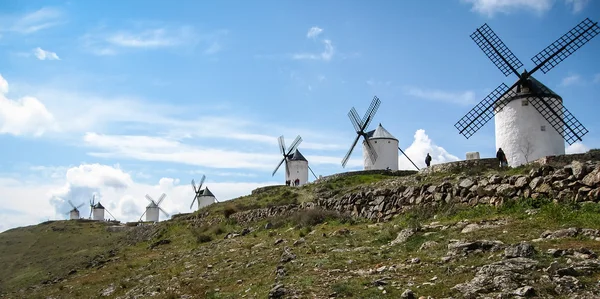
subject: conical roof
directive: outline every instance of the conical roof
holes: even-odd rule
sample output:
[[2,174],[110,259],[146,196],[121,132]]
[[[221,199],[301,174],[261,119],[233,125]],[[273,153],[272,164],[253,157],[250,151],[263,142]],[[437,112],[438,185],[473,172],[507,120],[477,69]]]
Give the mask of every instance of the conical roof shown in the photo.
[[302,155],[298,149],[297,148],[290,159],[292,161],[306,161],[308,162],[306,158]]
[[94,209],[105,209],[101,204],[99,201],[98,203],[94,205]]
[[149,208],[157,208],[158,207],[154,202],[150,202],[150,204],[146,207]]
[[367,132],[367,136],[371,139],[371,138],[386,139],[392,139],[397,141],[397,139],[390,133],[384,128],[382,127],[381,122],[376,129],[371,131]]
[[214,194],[207,188],[209,187],[205,187],[204,191],[203,189],[202,192],[201,196],[210,196],[214,197]]

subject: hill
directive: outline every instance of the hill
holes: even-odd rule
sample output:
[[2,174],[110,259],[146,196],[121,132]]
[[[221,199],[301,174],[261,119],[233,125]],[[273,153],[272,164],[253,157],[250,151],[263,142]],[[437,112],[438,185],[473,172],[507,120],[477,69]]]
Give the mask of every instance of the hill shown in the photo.
[[600,293],[600,262],[596,253],[600,251],[600,164],[597,160],[536,164],[514,169],[499,170],[473,165],[442,169],[428,173],[401,172],[357,173],[333,177],[300,187],[275,186],[256,190],[250,195],[208,207],[192,214],[178,216],[155,225],[128,226],[87,221],[57,221],[11,230],[0,234],[0,290],[3,298],[267,298],[428,298],[526,297],[597,298]]

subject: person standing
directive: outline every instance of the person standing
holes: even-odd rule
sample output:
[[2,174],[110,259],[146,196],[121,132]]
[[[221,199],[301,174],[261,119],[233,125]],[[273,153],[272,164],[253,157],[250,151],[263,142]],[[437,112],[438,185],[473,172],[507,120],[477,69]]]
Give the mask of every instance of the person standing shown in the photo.
[[432,159],[429,153],[427,153],[427,155],[425,159],[426,166],[429,167]]
[[496,157],[499,161],[500,163],[500,167],[504,167],[508,166],[507,159],[505,154],[501,148],[499,148],[497,152]]

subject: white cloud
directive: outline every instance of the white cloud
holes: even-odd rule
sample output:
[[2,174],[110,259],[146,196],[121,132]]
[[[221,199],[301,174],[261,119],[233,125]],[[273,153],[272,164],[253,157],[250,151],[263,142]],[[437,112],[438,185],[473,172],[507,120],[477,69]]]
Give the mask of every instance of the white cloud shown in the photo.
[[[106,209],[120,221],[137,221],[144,211],[145,207],[148,203],[144,197],[146,193],[156,199],[163,193],[168,194],[161,207],[169,214],[190,212],[189,206],[193,198],[193,192],[188,182],[183,183],[177,178],[162,178],[155,184],[147,184],[135,182],[128,173],[119,167],[97,164],[83,164],[67,169],[63,174],[62,178],[45,184],[48,178],[38,177],[38,181],[21,181],[13,179],[0,178],[0,203],[3,207],[0,211],[0,215],[3,220],[0,224],[0,232],[16,226],[31,225],[50,219],[66,219],[67,213],[71,208],[67,201],[71,200],[75,205],[84,204],[80,211],[81,217],[87,218],[89,214],[89,201],[94,194]],[[220,201],[231,199],[248,194],[255,188],[278,183],[270,181],[262,182],[213,182],[209,179],[205,183]],[[161,220],[165,219],[161,213]]]
[[476,103],[475,92],[471,91],[457,92],[452,92],[437,90],[424,90],[419,88],[413,87],[405,87],[404,89],[406,94],[412,96],[424,99],[444,102],[462,105],[470,105]]
[[580,75],[576,74],[572,74],[568,76],[564,78],[563,78],[560,85],[565,87],[573,85],[582,83],[582,79]]
[[40,60],[60,60],[60,59],[56,53],[54,52],[44,50],[39,47],[37,47],[37,48],[33,50],[35,56]]
[[[461,160],[459,158],[449,153],[442,147],[435,144],[428,136],[423,129],[420,129],[415,132],[414,140],[410,146],[403,150],[410,159],[420,168],[427,167],[424,160],[428,152],[432,158],[431,165]],[[399,158],[399,169],[406,170],[416,170],[412,164],[405,156],[400,153]]]
[[39,136],[43,134],[47,131],[57,131],[58,127],[53,115],[47,110],[44,104],[34,97],[27,96],[17,100],[12,100],[6,97],[8,90],[8,83],[0,74],[0,134],[25,135],[30,135]]
[[29,34],[61,24],[62,22],[63,13],[59,10],[54,8],[42,8],[37,11],[20,16],[7,17],[4,21],[0,22],[0,31],[7,31],[25,34]]
[[128,49],[153,49],[182,47],[186,46],[191,48],[201,43],[205,48],[204,53],[208,55],[217,53],[224,49],[220,39],[229,32],[226,30],[217,30],[213,32],[201,34],[191,26],[181,26],[177,27],[169,26],[163,26],[159,27],[155,25],[143,24],[137,24],[134,29],[126,30],[120,30],[112,32],[103,29],[88,33],[82,36],[81,40],[84,47],[94,54],[103,56],[110,55],[115,55]]
[[572,6],[572,9],[573,13],[578,13],[582,11],[588,5],[590,1],[588,0],[565,0],[565,2],[568,6]]
[[590,150],[590,148],[582,143],[580,142],[576,142],[566,147],[565,152],[567,154],[571,154],[584,153]]
[[294,54],[293,53],[292,58],[296,60],[317,60],[330,61],[334,54],[334,48],[330,40],[325,40],[323,41],[325,49],[321,53],[315,54],[317,53],[302,53]]
[[472,4],[471,10],[480,14],[492,17],[496,14],[499,13],[509,14],[514,12],[527,11],[533,12],[540,15],[550,10],[555,0],[460,0],[463,2]]
[[307,33],[307,38],[315,38],[323,32],[323,29],[320,28],[316,26],[312,27],[311,27]]

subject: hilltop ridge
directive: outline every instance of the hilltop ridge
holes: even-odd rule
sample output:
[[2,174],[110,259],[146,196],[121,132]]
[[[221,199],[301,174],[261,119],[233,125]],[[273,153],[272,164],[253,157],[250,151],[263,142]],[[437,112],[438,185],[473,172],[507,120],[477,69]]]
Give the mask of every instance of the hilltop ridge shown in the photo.
[[33,226],[9,230],[0,235],[0,297],[11,298],[146,298],[354,298],[413,298],[421,296],[436,298],[475,298],[487,296],[521,297],[592,298],[600,294],[600,262],[596,253],[600,251],[600,162],[593,150],[588,154],[551,158],[518,168],[497,170],[486,165],[467,165],[463,162],[420,172],[360,172],[335,176],[300,187],[274,186],[255,190],[251,194],[152,225],[131,226],[89,221],[52,221]]

